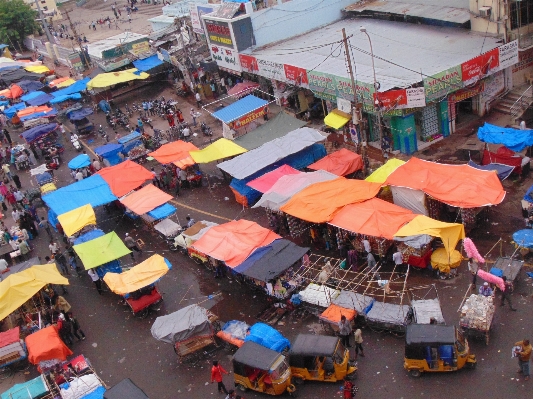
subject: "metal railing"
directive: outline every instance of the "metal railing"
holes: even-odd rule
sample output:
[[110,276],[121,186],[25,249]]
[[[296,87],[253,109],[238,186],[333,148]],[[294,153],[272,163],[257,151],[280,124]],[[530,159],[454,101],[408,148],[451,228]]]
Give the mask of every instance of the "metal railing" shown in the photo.
[[532,94],[526,95],[526,93],[532,89],[533,85],[530,85],[513,104],[510,108],[510,113],[512,117],[515,117],[520,113],[526,108],[528,107],[533,99],[531,95]]

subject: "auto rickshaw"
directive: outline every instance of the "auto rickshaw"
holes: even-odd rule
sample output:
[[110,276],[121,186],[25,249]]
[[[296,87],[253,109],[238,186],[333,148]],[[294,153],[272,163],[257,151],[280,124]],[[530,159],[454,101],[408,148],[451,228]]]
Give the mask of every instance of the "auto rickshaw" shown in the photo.
[[338,337],[302,334],[300,334],[293,345],[290,354],[289,363],[291,368],[292,380],[295,384],[299,384],[306,380],[332,382],[342,381],[346,377],[351,378],[358,368],[349,363],[349,350],[343,346]]
[[287,391],[291,396],[295,396],[296,388],[291,383],[291,370],[284,355],[260,345],[252,341],[247,341],[238,349],[233,358],[233,362],[235,386],[244,392],[248,389],[272,395],[280,395]]
[[449,326],[432,324],[413,324],[407,326],[404,364],[404,368],[414,377],[419,377],[422,372],[445,372],[454,371],[464,368],[475,368],[476,362],[476,355],[470,354],[468,342],[461,332],[453,326]]

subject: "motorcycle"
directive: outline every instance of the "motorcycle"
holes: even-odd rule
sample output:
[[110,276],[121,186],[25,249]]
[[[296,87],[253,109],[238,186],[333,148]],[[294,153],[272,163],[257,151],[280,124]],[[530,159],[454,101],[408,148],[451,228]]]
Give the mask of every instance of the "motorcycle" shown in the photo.
[[126,113],[127,113],[130,118],[133,114],[133,110],[129,108],[128,104],[126,102],[125,107]]
[[153,130],[152,120],[146,116],[141,115],[140,117],[142,122],[147,125],[151,127]]
[[117,120],[115,117],[108,112],[107,114],[106,112],[106,120],[109,126],[115,130],[116,130]]
[[73,146],[76,150],[76,151],[80,152],[82,149],[82,147],[78,139],[77,135],[72,135],[70,139],[71,142]]
[[109,142],[109,138],[105,130],[102,126],[103,125],[99,125],[98,134],[100,134],[102,138],[103,138],[107,141],[105,142]]
[[213,134],[211,129],[205,122],[201,122],[201,130],[205,137],[206,136],[212,136]]

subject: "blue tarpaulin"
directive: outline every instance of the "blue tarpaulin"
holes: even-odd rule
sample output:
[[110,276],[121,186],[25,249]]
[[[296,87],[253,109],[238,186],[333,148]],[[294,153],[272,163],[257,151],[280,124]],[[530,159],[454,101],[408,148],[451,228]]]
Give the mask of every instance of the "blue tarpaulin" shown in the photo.
[[272,327],[266,324],[262,323],[255,323],[250,329],[250,334],[245,338],[245,342],[250,341],[254,342],[272,350],[282,353],[281,352],[286,349],[290,349],[290,341],[286,338],[278,331]]
[[122,273],[122,268],[119,260],[113,260],[113,261],[103,264],[96,268],[96,272],[100,278],[103,278],[107,272],[118,273],[118,274]]
[[75,93],[66,95],[58,96],[57,96],[50,100],[50,104],[54,104],[63,102],[71,99],[74,100],[80,100],[81,98],[81,94],[79,93]]
[[45,104],[54,98],[51,95],[44,93],[32,99],[26,101],[27,104],[31,106],[40,106]]
[[533,230],[531,229],[523,229],[513,233],[513,240],[519,247],[530,248],[528,249],[533,249]]
[[90,165],[91,161],[90,157],[86,154],[80,154],[68,162],[68,167],[73,170],[82,168],[87,167]]
[[22,133],[21,137],[25,139],[27,143],[31,143],[43,136],[57,129],[58,125],[57,123],[47,123],[49,124],[39,125],[34,127]]
[[41,91],[35,91],[31,92],[22,96],[21,95],[21,100],[24,101],[32,100],[33,99],[41,95],[47,94]]
[[106,389],[102,386],[100,386],[90,393],[79,398],[82,399],[104,399],[104,395],[106,391]]
[[521,151],[528,146],[533,145],[533,130],[522,130],[511,128],[506,128],[493,125],[485,122],[483,126],[478,129],[478,137],[480,141],[493,144],[501,144],[514,151]]
[[113,195],[108,184],[100,175],[94,175],[80,181],[61,188],[43,197],[43,201],[58,215],[62,214],[85,205],[89,204],[94,208],[111,202],[117,200],[117,197]]
[[18,111],[26,108],[26,106],[23,102],[16,104],[4,110],[4,115],[5,113],[6,117],[10,119],[14,117],[17,112]]
[[94,150],[96,154],[101,156],[109,162],[110,166],[116,165],[122,162],[122,158],[118,154],[123,150],[123,146],[119,144],[110,143],[96,148]]
[[44,381],[44,376],[40,376],[26,382],[16,384],[8,390],[1,394],[1,399],[30,399],[37,398],[41,397],[49,391]]
[[140,71],[145,72],[147,71],[163,64],[163,61],[159,60],[159,59],[156,54],[147,58],[146,59],[133,61],[133,65]]
[[532,196],[533,190],[533,186],[531,186],[526,192],[523,198],[525,200],[531,203],[533,203],[533,194]]
[[87,84],[87,83],[92,79],[88,77],[81,80],[77,81],[73,84],[65,88],[56,91],[52,93],[51,93],[54,97],[58,97],[71,94],[78,93],[82,91],[86,90]]
[[39,90],[45,86],[41,83],[42,82],[36,81],[23,80],[16,84],[23,90],[26,92],[31,92],[37,90]]
[[137,139],[141,137],[141,134],[138,132],[134,132],[122,137],[117,140],[119,144],[124,144],[132,140]]
[[98,104],[99,107],[104,113],[111,112],[111,108],[109,104],[106,100],[101,100]]
[[497,163],[491,163],[487,165],[479,165],[472,161],[468,161],[468,165],[477,169],[488,171],[494,171],[498,174],[498,178],[502,181],[506,179],[513,171],[515,167]]
[[175,207],[167,203],[160,206],[147,213],[149,216],[157,220],[159,220],[170,216],[174,214],[177,210]]
[[39,186],[49,183],[53,181],[53,179],[50,173],[49,172],[45,172],[41,174],[35,176]]
[[77,238],[74,241],[74,245],[78,245],[87,242],[105,235],[105,233],[100,229],[95,229],[81,235]]
[[77,110],[68,112],[67,115],[68,119],[72,121],[82,120],[93,113],[93,110],[90,108],[84,108]]
[[268,103],[268,101],[259,98],[252,95],[249,95],[220,110],[213,113],[213,116],[227,124],[238,119],[243,116],[254,111],[266,106]]
[[56,116],[57,114],[57,110],[55,109],[50,110],[52,111],[46,112],[39,112],[31,114],[26,116],[20,117],[20,120],[23,121],[34,119],[41,117],[49,117]]
[[11,103],[10,102],[9,100],[5,100],[1,101],[0,99],[0,106],[7,106]]

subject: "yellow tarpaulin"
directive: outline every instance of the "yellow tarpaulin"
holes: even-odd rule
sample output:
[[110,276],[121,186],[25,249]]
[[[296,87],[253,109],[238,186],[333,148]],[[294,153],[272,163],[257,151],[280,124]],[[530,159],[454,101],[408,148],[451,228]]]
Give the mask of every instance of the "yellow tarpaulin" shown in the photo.
[[389,159],[386,163],[377,169],[370,175],[365,179],[366,181],[380,183],[384,183],[390,174],[396,170],[397,168],[406,162],[399,159],[392,158],[394,159]]
[[98,75],[87,83],[87,89],[102,88],[108,87],[116,84],[130,81],[135,80],[142,80],[147,78],[150,76],[147,73],[138,71],[135,67],[127,70],[107,73],[102,73]]
[[241,154],[248,151],[246,149],[236,144],[232,141],[225,138],[220,138],[220,139],[211,144],[203,149],[198,151],[190,151],[190,154],[196,163],[207,163]]
[[4,280],[0,282],[0,320],[2,320],[21,306],[47,284],[54,284],[69,285],[68,280],[59,273],[55,264],[46,264],[44,265],[35,265],[28,269],[10,275]]
[[41,192],[42,194],[46,194],[50,192],[55,191],[57,188],[54,183],[48,183],[40,187]]
[[81,207],[75,209],[71,211],[65,213],[58,216],[58,219],[66,235],[69,237],[73,235],[82,229],[86,226],[96,224],[96,218],[92,205],[88,204]]
[[324,123],[329,126],[335,129],[339,129],[343,127],[350,119],[350,115],[338,110],[339,109],[335,109],[329,113],[324,119]]
[[25,70],[29,72],[38,73],[44,73],[50,71],[50,70],[47,66],[41,65],[35,65],[33,66],[28,66],[24,67]]
[[130,293],[147,286],[155,282],[167,273],[170,267],[161,255],[156,254],[141,263],[122,273],[116,273],[110,272],[106,273],[103,279],[111,290],[116,294],[123,295]]
[[67,87],[75,83],[77,81],[73,79],[69,79],[60,83],[55,86],[57,88],[62,88]]
[[431,264],[433,269],[438,270],[442,273],[449,273],[450,269],[454,269],[460,266],[463,259],[462,255],[459,251],[455,250],[449,256],[444,248],[438,248],[431,256]]
[[418,215],[410,222],[398,230],[398,232],[394,235],[397,237],[405,237],[426,234],[435,237],[440,237],[445,247],[447,253],[450,257],[459,240],[465,238],[464,226],[462,224],[452,223],[447,223],[432,219],[423,215]]

